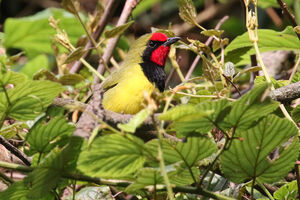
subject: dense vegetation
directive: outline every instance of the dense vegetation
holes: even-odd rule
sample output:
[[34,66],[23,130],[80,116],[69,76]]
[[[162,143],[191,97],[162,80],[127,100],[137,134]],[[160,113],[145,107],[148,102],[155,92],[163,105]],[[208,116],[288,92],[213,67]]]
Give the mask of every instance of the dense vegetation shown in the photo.
[[[299,194],[299,133],[300,111],[299,100],[300,74],[297,70],[300,60],[300,14],[300,0],[284,2],[272,0],[232,1],[200,1],[184,0],[172,1],[128,0],[124,3],[112,0],[98,2],[92,13],[85,10],[76,0],[63,0],[60,8],[48,8],[26,17],[5,19],[0,38],[0,171],[0,200],[39,199],[235,199],[296,199]],[[99,85],[114,69],[122,65],[123,60],[134,59],[134,52],[144,41],[133,42],[133,37],[150,30],[159,31],[171,36],[180,35],[183,40],[172,47],[166,69],[169,77],[165,92],[145,96],[145,108],[134,116],[105,111],[101,105],[101,89]],[[220,12],[224,9],[230,13],[237,7],[244,17],[221,16],[221,20],[216,20],[217,13],[213,16],[214,24],[198,24],[208,15],[203,8],[210,10],[212,6]],[[274,21],[263,22],[268,29],[259,29],[260,20],[267,12]],[[281,7],[284,11],[285,19],[280,17]],[[274,55],[262,52],[277,51]],[[143,27],[143,23],[150,27]]]

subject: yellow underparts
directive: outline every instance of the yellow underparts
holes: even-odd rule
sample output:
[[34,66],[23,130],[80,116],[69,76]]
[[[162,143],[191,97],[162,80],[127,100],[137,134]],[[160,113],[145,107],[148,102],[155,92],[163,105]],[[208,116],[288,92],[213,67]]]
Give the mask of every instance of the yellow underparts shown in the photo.
[[133,66],[127,68],[118,82],[116,86],[106,91],[104,94],[102,103],[104,108],[118,113],[131,114],[135,114],[144,108],[143,104],[144,102],[144,92],[147,92],[150,96],[155,88],[155,85],[150,82],[144,74],[140,65],[135,63]]

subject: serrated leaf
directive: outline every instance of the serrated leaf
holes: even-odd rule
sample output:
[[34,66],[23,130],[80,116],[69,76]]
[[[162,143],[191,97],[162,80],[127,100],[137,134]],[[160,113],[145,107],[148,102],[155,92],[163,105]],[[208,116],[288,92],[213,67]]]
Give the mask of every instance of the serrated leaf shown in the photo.
[[[299,151],[299,142],[297,137],[298,131],[294,124],[287,119],[282,119],[273,115],[269,115],[263,119],[255,126],[247,130],[237,132],[236,136],[241,139],[234,139],[228,150],[223,153],[221,157],[221,168],[224,174],[233,182],[240,183],[244,181],[244,180],[256,178],[263,182],[271,183],[278,180],[284,176],[293,168],[294,164],[298,157]],[[272,151],[274,155],[271,155]]]
[[[273,30],[265,29],[258,29],[258,35],[259,41],[258,43],[260,52],[273,51],[277,50],[281,50],[300,51],[300,41],[297,36],[292,27],[288,26],[285,30],[281,32],[277,32]],[[229,44],[225,50],[225,62],[231,61],[237,66],[244,65],[250,63],[250,55],[255,54],[255,50],[252,43],[250,42],[248,32],[247,32],[237,37]]]
[[35,57],[31,60],[30,60],[22,67],[21,72],[25,74],[30,78],[32,78],[34,74],[42,69],[50,70],[49,69],[49,65],[47,56],[43,54],[42,54]]
[[75,85],[85,80],[83,76],[79,74],[66,74],[62,76],[58,79],[58,82],[62,84],[63,85]]
[[[4,41],[3,45],[7,48],[16,48],[21,49],[25,51],[27,56],[33,57],[42,53],[53,53],[51,46],[51,38],[55,34],[55,30],[50,26],[48,20],[51,15],[56,19],[60,21],[60,25],[68,34],[70,40],[74,45],[80,36],[84,34],[82,27],[74,15],[62,9],[55,8],[51,8],[42,11],[34,15],[28,17],[18,18],[9,18],[5,21],[4,28],[5,33],[4,37]],[[84,19],[84,16],[80,16]],[[23,30],[21,31],[15,31],[17,30]]]
[[150,110],[148,109],[143,109],[132,118],[128,123],[124,124],[118,124],[117,127],[126,132],[134,133],[139,126],[143,123],[150,114]]
[[177,2],[179,9],[179,14],[180,18],[186,22],[187,23],[191,25],[193,25],[197,24],[196,19],[196,10],[192,0],[177,0]]
[[46,123],[42,120],[38,122],[31,128],[29,134],[28,132],[26,140],[30,145],[30,155],[33,155],[35,153],[40,153],[40,154],[49,152],[50,150],[56,146],[59,139],[63,137],[67,137],[71,135],[75,129],[75,126],[68,123],[64,118],[65,117],[56,117],[52,119],[47,123]]
[[134,193],[138,190],[147,186],[154,185],[163,184],[163,179],[160,172],[159,168],[143,168],[136,174],[137,180],[136,178],[135,182],[128,186],[125,190],[125,192],[130,193]]
[[269,97],[266,96],[268,87],[268,83],[263,83],[254,87],[250,92],[243,96],[237,101],[232,104],[232,108],[230,114],[225,118],[224,126],[229,125],[238,129],[247,129],[254,125],[258,121],[263,117],[276,110],[279,106],[279,102],[272,101]]
[[[228,114],[230,110],[230,106],[229,102],[225,99],[220,100],[216,101],[205,102],[195,105],[187,105],[190,107],[190,111],[187,110],[184,114],[184,109],[182,109],[184,115],[180,117],[178,121],[177,119],[174,124],[172,124],[177,133],[184,135],[188,135],[190,133],[197,132],[202,134],[206,134],[209,131],[214,128],[215,124],[216,124],[222,121],[227,114]],[[199,115],[196,113],[206,113],[206,115]],[[179,106],[180,109],[180,107],[184,108],[184,106]]]
[[281,187],[276,191],[274,193],[274,198],[278,200],[292,200],[297,199],[298,192],[297,181],[298,180],[294,180],[293,182],[287,183]]
[[15,123],[11,125],[5,127],[0,130],[0,135],[1,135],[7,139],[9,139],[13,137],[17,134],[21,132],[24,132],[24,129],[28,129],[29,128],[27,124],[26,123],[18,122],[20,123]]
[[77,61],[87,52],[87,49],[86,49],[82,47],[78,47],[69,54],[64,62],[64,64],[68,64],[72,62]]
[[[275,89],[282,87],[287,85],[289,81],[287,80],[277,80],[272,77],[270,77],[271,79],[271,81]],[[254,81],[255,85],[262,84],[260,83],[265,83],[267,82],[265,77],[263,76],[256,76]]]
[[[213,153],[217,151],[217,147],[215,143],[213,143],[210,139],[203,137],[198,137],[194,136],[192,137],[188,137],[186,142],[176,142],[167,140],[163,140],[162,149],[166,165],[173,164],[177,162],[184,161],[186,167],[198,166],[198,162],[203,159],[209,156]],[[148,142],[145,147],[146,147],[145,153],[152,153],[153,157],[157,157],[158,151],[158,140],[156,139]]]
[[293,120],[298,123],[300,120],[300,105],[297,105],[292,111],[291,115],[292,113],[292,116]]
[[214,111],[210,110],[203,111],[199,110],[195,110],[196,106],[195,105],[187,104],[185,105],[179,105],[167,111],[166,113],[160,114],[158,118],[161,120],[169,120],[176,121],[181,119],[184,117],[191,115],[199,117],[203,117],[208,115],[212,113]]
[[142,167],[145,161],[145,158],[142,151],[144,144],[142,140],[134,136],[129,134],[124,135],[114,134],[102,136],[94,140],[92,144],[90,149],[83,150],[80,156],[78,165],[78,169],[88,175],[94,176],[107,177],[119,177],[128,175],[134,172]]
[[56,187],[59,182],[61,178],[62,174],[72,172],[75,168],[78,156],[81,149],[81,146],[83,142],[83,139],[79,137],[71,137],[69,144],[62,149],[55,149],[43,160],[41,164],[36,167],[33,172],[32,172],[24,179],[25,183],[29,186],[29,190],[28,197],[33,198],[39,199],[43,197],[47,192],[49,192]]
[[105,38],[108,38],[106,39],[116,37],[122,35],[131,25],[134,21],[131,21],[127,23],[114,28],[110,30],[104,32]]
[[47,107],[51,104],[53,100],[63,89],[59,84],[53,82],[47,81],[26,81],[21,85],[17,85],[15,88],[7,90],[9,101],[8,103],[5,93],[0,93],[0,116],[5,114],[17,120],[24,121],[33,119],[38,116],[45,111]]
[[[23,181],[17,181],[19,182],[14,182],[9,188],[2,192],[0,192],[0,200],[28,200],[31,198],[26,198],[26,196],[29,192],[29,189]],[[40,200],[51,200],[55,197],[51,194],[49,193],[45,193],[43,197],[40,198]]]

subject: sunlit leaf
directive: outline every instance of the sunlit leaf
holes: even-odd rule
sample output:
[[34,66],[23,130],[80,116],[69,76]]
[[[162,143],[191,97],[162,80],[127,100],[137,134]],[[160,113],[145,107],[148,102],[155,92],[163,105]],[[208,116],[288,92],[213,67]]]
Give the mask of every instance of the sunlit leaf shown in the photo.
[[[285,30],[281,32],[277,32],[273,30],[265,29],[258,29],[258,36],[259,40],[258,44],[260,52],[281,50],[300,51],[300,41],[297,36],[292,27],[288,26]],[[237,37],[229,44],[225,50],[225,62],[231,61],[237,66],[246,64],[250,63],[250,55],[255,54],[255,50],[253,45],[249,39],[248,31]]]
[[36,57],[31,60],[30,60],[22,67],[21,72],[25,74],[30,78],[32,78],[35,73],[42,69],[48,69],[49,71],[49,65],[47,56],[43,54],[40,55]]
[[149,109],[143,109],[132,118],[129,122],[125,124],[120,124],[120,123],[116,126],[122,130],[127,132],[134,133],[137,128],[144,122],[149,115],[150,113]]
[[274,198],[278,200],[292,200],[297,199],[298,191],[297,180],[294,180],[293,182],[287,183],[281,187],[276,191],[274,193]]
[[145,161],[145,158],[142,152],[144,144],[142,140],[134,136],[129,134],[123,135],[115,134],[111,134],[96,138],[92,144],[90,149],[85,149],[80,155],[78,166],[79,169],[87,175],[105,177],[119,177],[127,175],[133,173],[137,170],[142,167]]
[[69,54],[64,62],[66,64],[76,61],[77,61],[85,54],[87,50],[86,49],[82,47],[79,47],[77,48]]
[[131,25],[134,21],[131,21],[127,23],[120,26],[114,28],[110,30],[104,32],[104,34],[106,38],[111,38],[119,36],[123,34]]
[[30,129],[30,131],[27,135],[26,141],[30,144],[30,154],[39,153],[44,153],[48,152],[54,147],[58,144],[55,143],[62,137],[70,136],[73,132],[75,130],[75,126],[70,124],[62,117],[58,117],[51,119],[47,124],[43,121],[38,122],[34,127]]
[[196,10],[192,0],[177,0],[178,5],[179,9],[179,16],[187,23],[191,25],[193,25],[197,24],[196,19]]
[[278,180],[287,174],[293,167],[298,157],[299,151],[298,131],[294,124],[287,119],[282,119],[274,115],[269,115],[263,119],[255,126],[249,129],[237,132],[235,136],[240,138],[234,140],[228,150],[224,152],[221,157],[221,168],[224,174],[233,182],[239,183],[249,179],[257,178],[262,182],[267,182],[271,183]]

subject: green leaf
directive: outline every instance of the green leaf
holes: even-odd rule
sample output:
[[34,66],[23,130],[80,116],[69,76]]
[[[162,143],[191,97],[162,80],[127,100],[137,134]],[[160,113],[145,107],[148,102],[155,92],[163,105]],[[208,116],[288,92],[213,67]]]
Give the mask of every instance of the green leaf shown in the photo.
[[[192,136],[194,137],[188,137],[186,142],[176,142],[167,140],[163,140],[162,148],[163,152],[164,158],[166,165],[173,164],[177,162],[182,161],[187,165],[186,167],[198,166],[198,162],[203,159],[209,156],[213,153],[217,151],[217,147],[215,143],[214,143],[209,139],[205,137],[198,137]],[[158,153],[158,140],[156,139],[150,141],[146,144],[146,148],[145,153],[151,152],[152,157],[157,157]]]
[[299,154],[299,141],[297,137],[298,130],[292,122],[287,119],[282,119],[274,115],[269,115],[263,119],[255,126],[247,130],[237,132],[235,135],[241,139],[234,139],[228,150],[223,153],[221,157],[221,168],[224,174],[233,182],[240,183],[248,179],[258,178],[262,182],[266,182],[271,183],[278,180],[287,174],[292,169]]
[[[273,30],[265,29],[258,29],[258,36],[259,40],[258,43],[260,51],[261,52],[280,50],[300,51],[300,41],[294,31],[292,27],[288,26],[285,30],[281,32],[277,32]],[[245,33],[237,37],[229,44],[225,50],[225,61],[227,62],[232,61],[236,66],[240,65],[244,65],[250,63],[250,55],[255,54],[255,50],[252,43],[250,42],[248,32]]]
[[142,140],[134,136],[129,134],[123,135],[116,134],[112,134],[99,137],[100,138],[95,139],[90,149],[85,149],[80,155],[78,166],[78,169],[88,175],[94,176],[107,177],[119,177],[128,175],[143,167],[145,160],[143,153],[144,144]]
[[52,151],[43,161],[42,163],[35,168],[33,172],[32,172],[26,177],[24,181],[29,187],[29,192],[27,196],[29,197],[38,199],[43,197],[47,192],[49,192],[57,186],[61,178],[62,174],[72,172],[75,168],[78,156],[81,149],[81,146],[83,142],[83,139],[79,137],[72,137],[68,145],[63,148],[62,150],[57,148]]
[[62,84],[63,85],[75,85],[85,80],[83,76],[79,74],[66,74],[62,76],[58,79],[58,82]]
[[[270,77],[271,79],[271,81],[273,85],[275,88],[275,89],[285,86],[289,84],[288,82],[290,81],[286,80],[277,80],[272,77]],[[256,76],[254,81],[255,85],[262,84],[260,83],[265,83],[267,82],[265,76]]]
[[293,182],[287,183],[281,187],[281,188],[274,192],[274,198],[278,200],[292,200],[297,199],[298,192],[297,181],[298,180],[294,180]]
[[105,38],[108,38],[106,39],[116,37],[121,35],[131,26],[134,21],[131,21],[127,23],[116,27],[110,30],[104,32]]
[[1,69],[0,72],[0,92],[3,92],[3,88],[1,87],[5,86],[4,87],[8,84],[14,84],[12,85],[16,86],[20,84],[24,84],[25,81],[27,81],[27,77],[24,75],[23,74],[11,71],[1,72]]
[[20,123],[15,123],[11,125],[5,127],[0,130],[0,135],[1,135],[7,139],[10,139],[15,136],[15,135],[24,132],[22,133],[26,132],[23,130],[28,129],[29,129],[28,125],[26,123],[18,122]]
[[137,180],[136,178],[135,182],[128,186],[125,190],[125,192],[130,193],[136,193],[136,191],[140,189],[150,185],[163,184],[163,179],[160,172],[159,168],[143,168],[136,174]]
[[47,107],[51,104],[53,100],[63,89],[59,84],[53,82],[47,81],[27,81],[22,84],[18,85],[15,88],[7,90],[9,101],[8,103],[5,93],[0,93],[0,116],[5,114],[17,120],[24,121],[33,119],[38,116],[45,111]]
[[263,117],[276,110],[279,106],[279,102],[272,101],[269,97],[266,97],[268,85],[269,84],[263,83],[254,87],[250,92],[243,96],[237,101],[232,104],[232,108],[230,113],[225,119],[224,126],[230,125],[231,127],[235,127],[238,129],[247,129],[251,127],[258,121]]
[[197,132],[204,134],[213,129],[216,124],[223,120],[225,116],[230,110],[230,106],[229,102],[225,99],[222,100],[205,102],[194,105],[186,104],[188,105],[181,105],[177,106],[170,110],[162,116],[160,115],[159,119],[171,120],[176,121],[172,125],[178,134],[188,135],[188,133]]
[[197,24],[196,19],[196,10],[192,0],[177,0],[177,2],[179,9],[179,14],[180,18],[186,22],[187,23],[191,25],[193,25]]
[[[97,186],[99,187],[93,186],[88,186],[81,189],[77,192],[76,193],[75,200],[102,200],[100,199],[107,200],[115,200],[115,198],[111,195],[111,191],[109,186]],[[71,200],[72,198],[70,195],[68,199],[67,197],[66,200]]]
[[188,116],[192,115],[193,118],[195,116],[200,117],[207,116],[213,112],[213,110],[208,110],[204,111],[200,110],[196,110],[195,111],[196,107],[195,105],[187,104],[186,105],[182,105],[176,106],[173,108],[167,111],[166,113],[160,114],[158,118],[161,120],[167,120],[178,121],[183,118],[187,118],[185,117]]
[[293,120],[298,123],[300,120],[300,105],[297,105],[292,111],[291,113],[292,115]]
[[86,49],[82,47],[78,47],[69,54],[64,62],[64,64],[68,64],[75,61],[78,61],[87,51]]
[[150,114],[150,113],[149,109],[143,109],[132,118],[128,123],[124,124],[118,124],[117,127],[126,132],[134,133],[139,126],[145,121]]
[[52,119],[47,123],[46,123],[42,120],[38,122],[31,128],[29,134],[28,132],[26,140],[30,145],[30,150],[29,152],[31,156],[35,153],[46,153],[50,151],[56,146],[58,141],[63,137],[66,137],[71,135],[75,129],[75,126],[68,123],[64,118],[65,117],[56,117]]
[[34,78],[33,77],[34,74],[42,69],[50,70],[49,69],[49,65],[47,56],[43,54],[42,54],[38,56],[37,56],[31,60],[30,60],[22,67],[21,72],[25,74],[30,78]]
[[[49,24],[48,20],[51,15],[56,19],[60,21],[60,26],[67,32],[71,42],[75,44],[77,40],[80,36],[84,34],[82,27],[76,18],[70,13],[62,9],[51,8],[42,11],[34,15],[28,17],[18,18],[9,18],[5,21],[4,28],[5,32],[4,41],[3,45],[7,48],[16,48],[21,49],[25,51],[27,56],[32,57],[42,53],[53,53],[51,46],[51,37],[54,37],[55,31]],[[21,31],[15,31],[17,30],[23,30]]]
[[[164,181],[163,182],[163,178],[161,175],[160,168],[151,168],[147,167],[149,168],[143,168],[137,172],[136,176],[136,180],[130,185],[125,189],[125,192],[130,193],[136,193],[138,189],[139,190],[146,187],[149,189],[149,185],[150,186],[154,187],[154,185],[163,185]],[[189,169],[185,167],[183,163],[182,163],[174,165],[170,166],[166,166],[167,170],[167,174],[171,184],[178,185],[176,186],[183,185],[189,185],[195,182],[191,176],[190,171]],[[191,170],[194,176],[195,177],[199,177],[200,173],[199,174],[199,169],[196,167],[192,167]]]
[[[26,196],[29,192],[29,190],[25,183],[23,181],[19,181],[14,183],[9,187],[9,188],[2,192],[0,192],[0,200],[27,200],[32,198],[26,198]],[[50,200],[54,199],[54,197],[53,195],[49,193],[45,193],[40,199],[41,200]]]

